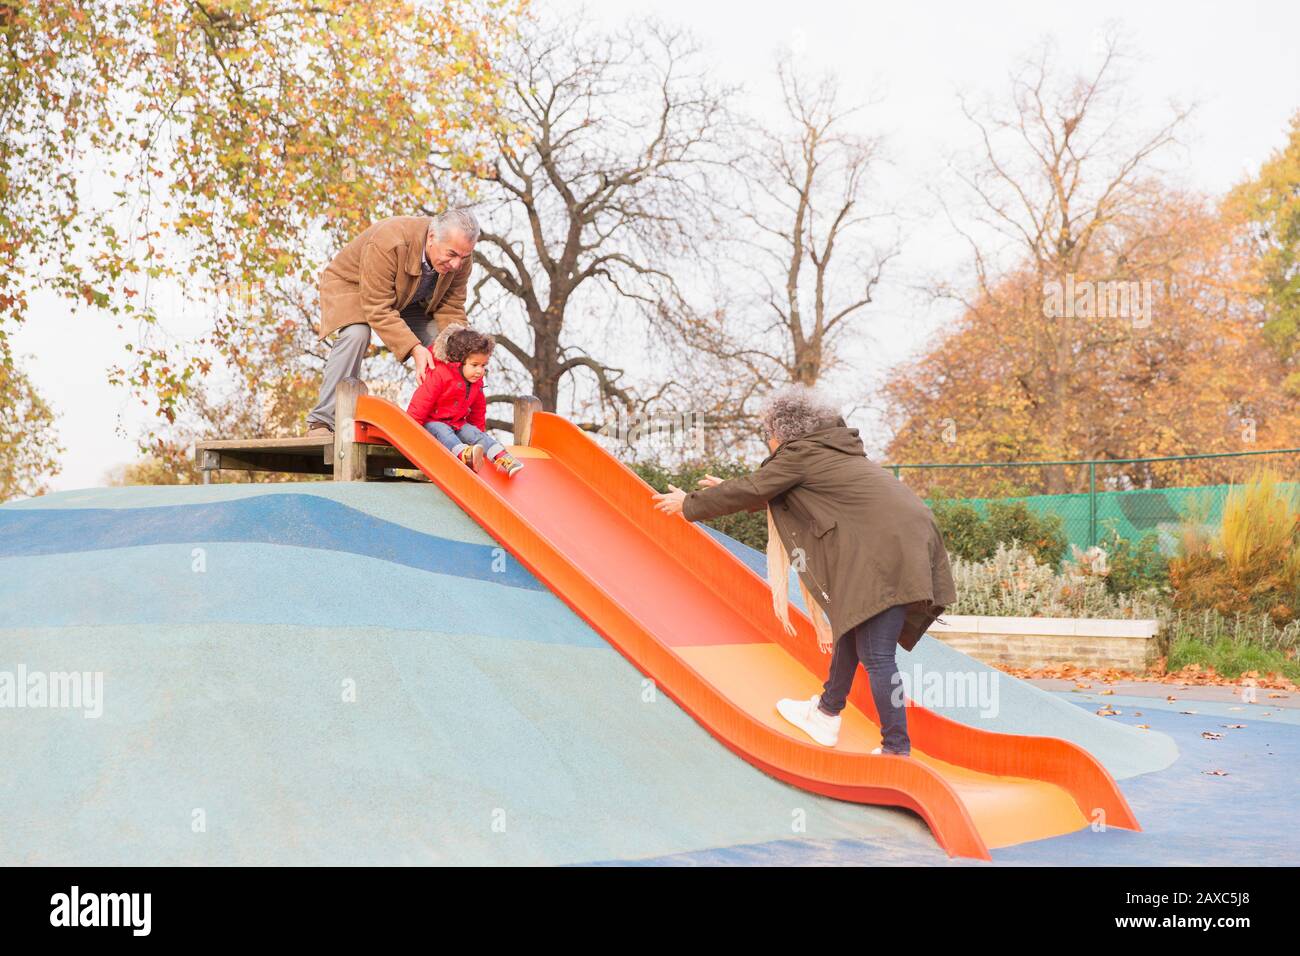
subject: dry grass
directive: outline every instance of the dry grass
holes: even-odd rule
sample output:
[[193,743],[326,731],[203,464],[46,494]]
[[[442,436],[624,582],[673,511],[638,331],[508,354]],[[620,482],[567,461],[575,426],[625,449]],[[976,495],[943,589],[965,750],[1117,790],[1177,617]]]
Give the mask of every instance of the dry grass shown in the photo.
[[1300,514],[1293,494],[1283,489],[1274,471],[1257,471],[1247,483],[1230,489],[1219,529],[1208,532],[1200,522],[1189,521],[1182,527],[1180,554],[1170,562],[1170,578],[1175,590],[1174,605],[1181,610],[1212,610],[1224,615],[1265,614],[1279,629],[1295,621],[1300,603]]

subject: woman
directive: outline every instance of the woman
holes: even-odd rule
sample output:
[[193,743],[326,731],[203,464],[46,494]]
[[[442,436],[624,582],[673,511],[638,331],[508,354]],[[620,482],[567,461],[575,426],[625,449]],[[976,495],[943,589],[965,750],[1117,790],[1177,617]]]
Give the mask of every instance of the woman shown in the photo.
[[823,692],[807,700],[782,699],[776,706],[783,717],[818,743],[832,748],[837,743],[841,718],[859,663],[867,669],[872,696],[881,722],[882,746],[873,753],[910,755],[906,710],[896,660],[897,645],[910,650],[956,595],[942,536],[930,510],[918,496],[886,470],[867,459],[857,428],[848,428],[837,410],[814,389],[796,385],[779,390],[765,403],[759,418],[771,453],[751,475],[723,481],[708,475],[700,482],[704,489],[688,493],[676,488],[655,496],[657,509],[695,521],[767,506],[769,527],[768,574],[775,612],[790,634],[787,603],[789,555],[794,555],[806,606],[815,623],[822,652],[834,650]]

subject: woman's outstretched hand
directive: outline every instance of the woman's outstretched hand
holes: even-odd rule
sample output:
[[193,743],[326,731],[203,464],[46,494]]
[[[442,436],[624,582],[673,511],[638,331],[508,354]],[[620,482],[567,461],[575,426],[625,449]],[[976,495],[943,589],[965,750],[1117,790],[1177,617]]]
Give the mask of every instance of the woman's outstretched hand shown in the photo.
[[655,508],[667,514],[680,514],[682,510],[682,505],[687,493],[673,485],[669,484],[670,492],[656,493],[652,496],[655,500]]
[[[682,504],[687,493],[670,483],[669,487],[672,491],[661,494],[657,493],[653,495],[656,503],[655,507],[667,514],[679,514],[682,510]],[[698,485],[703,488],[712,487],[722,483],[724,479],[707,474],[698,480]]]

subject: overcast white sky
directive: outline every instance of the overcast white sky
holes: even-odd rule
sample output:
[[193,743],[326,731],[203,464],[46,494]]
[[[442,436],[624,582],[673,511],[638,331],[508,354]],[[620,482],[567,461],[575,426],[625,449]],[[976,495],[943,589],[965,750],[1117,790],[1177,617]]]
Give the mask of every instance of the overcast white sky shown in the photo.
[[[902,256],[870,319],[873,352],[865,378],[923,344],[942,320],[908,291],[913,279],[958,264],[957,249],[945,224],[922,211],[925,187],[940,171],[946,154],[969,143],[969,129],[957,110],[958,92],[1006,95],[1009,65],[1047,35],[1055,36],[1064,59],[1082,68],[1090,64],[1098,33],[1108,21],[1117,21],[1142,58],[1132,90],[1140,99],[1133,118],[1139,128],[1160,124],[1171,98],[1200,104],[1184,134],[1188,150],[1170,157],[1184,185],[1219,194],[1250,173],[1284,141],[1288,119],[1300,106],[1300,65],[1295,46],[1300,33],[1300,2],[1061,2],[896,3],[804,1],[800,3],[658,0],[603,0],[591,8],[593,17],[610,25],[648,12],[689,27],[708,49],[721,79],[746,85],[748,108],[761,112],[772,93],[771,65],[778,48],[792,45],[807,66],[835,71],[845,91],[884,98],[864,116],[863,132],[883,134],[895,164],[890,186],[904,206],[918,211]],[[37,293],[27,325],[13,337],[24,367],[58,414],[63,471],[50,482],[58,490],[100,485],[107,466],[134,458],[134,438],[151,414],[106,382],[106,367],[119,360],[125,338],[110,318]]]

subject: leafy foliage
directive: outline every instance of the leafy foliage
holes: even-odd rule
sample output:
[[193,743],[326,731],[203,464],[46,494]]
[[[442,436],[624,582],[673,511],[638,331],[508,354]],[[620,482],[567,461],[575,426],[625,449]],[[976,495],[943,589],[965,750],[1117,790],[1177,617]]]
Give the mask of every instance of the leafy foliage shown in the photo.
[[[79,159],[88,151],[115,153],[133,147],[131,132],[139,120],[134,113],[115,119],[118,79],[133,61],[132,43],[123,37],[143,4],[109,0],[88,4],[57,0],[6,0],[0,7],[0,345],[7,344],[10,327],[26,313],[32,276],[39,271],[48,285],[63,294],[95,305],[110,306],[110,293],[121,288],[121,277],[136,271],[111,220],[100,211],[87,210],[82,200]],[[116,307],[132,309],[129,298]]]
[[1260,470],[1252,480],[1231,490],[1224,506],[1220,528],[1208,532],[1202,524],[1187,522],[1183,525],[1179,554],[1170,562],[1170,578],[1175,590],[1175,606],[1191,610],[1211,609],[1223,615],[1264,613],[1280,628],[1300,618],[1300,516],[1294,496],[1284,492],[1274,471]]
[[[673,472],[653,463],[634,464],[629,467],[658,492],[667,492],[670,484],[688,492],[698,489],[698,480],[708,473],[725,480],[752,473],[753,468],[741,462],[691,464]],[[742,511],[701,522],[761,552],[767,548],[767,521],[765,512],[746,512]]]
[[1103,577],[1068,568],[1061,573],[1041,563],[1033,552],[1022,546],[999,543],[991,557],[975,562],[954,555],[952,565],[958,600],[948,611],[953,614],[973,615],[1116,618],[1149,618],[1158,616],[1160,603],[1155,596],[1143,594],[1113,594],[1107,587]]
[[[1094,73],[1076,76],[1062,70],[1050,42],[1013,75],[1011,92],[985,110],[968,109],[979,145],[977,167],[957,171],[979,211],[968,233],[975,281],[937,283],[935,292],[961,309],[947,333],[906,366],[893,370],[883,390],[896,435],[885,453],[895,462],[996,462],[1151,457],[1240,450],[1245,430],[1260,447],[1291,447],[1300,428],[1300,407],[1281,387],[1295,371],[1261,342],[1255,250],[1238,248],[1239,227],[1205,198],[1179,189],[1159,175],[1155,160],[1172,145],[1188,111],[1174,108],[1168,122],[1144,133],[1131,131],[1121,65],[1129,58],[1111,37]],[[1285,249],[1294,250],[1295,181],[1279,169],[1260,193],[1258,224],[1278,256],[1264,266],[1288,289],[1296,278]],[[1205,459],[1192,462],[1117,464],[1107,472],[1119,489],[1169,486],[1176,477],[1192,485],[1227,480],[1225,461]],[[1088,469],[1055,465],[1015,471],[1034,493],[1082,492],[1088,488]],[[953,495],[993,498],[998,469],[982,467],[943,477]],[[1110,294],[1125,288],[1136,292],[1137,308],[1111,306]]]
[[[1261,297],[1266,307],[1265,336],[1293,368],[1300,357],[1300,111],[1291,119],[1288,142],[1263,165],[1256,177],[1233,190],[1225,204],[1229,212],[1236,212],[1242,217],[1245,233],[1256,255],[1263,288]],[[1293,371],[1287,381],[1288,391],[1300,397],[1300,371]]]
[[33,496],[43,493],[46,488],[44,479],[58,472],[57,459],[62,450],[54,438],[54,414],[36,392],[31,383],[5,354],[0,360],[0,440],[0,502],[22,495]]
[[[374,219],[438,205],[476,163],[499,122],[493,53],[521,7],[511,0],[446,0],[437,4],[402,0],[226,0],[216,3],[151,0],[109,0],[88,5],[66,0],[15,0],[0,8],[0,68],[4,73],[0,175],[5,189],[0,228],[0,331],[25,314],[23,290],[35,282],[140,322],[142,335],[110,377],[151,397],[159,414],[171,423],[220,358],[246,381],[257,369],[249,357],[266,331],[304,318],[301,302],[313,294],[321,265],[337,247]],[[163,311],[150,290],[162,280],[175,280],[216,307],[212,327],[196,341],[176,342],[156,327]],[[84,209],[74,158],[88,153],[113,187],[113,208]],[[430,175],[434,152],[453,163],[451,174]]]
[[1057,567],[1066,550],[1067,544],[1061,515],[1046,513],[1041,514],[1031,511],[1023,501],[996,501],[988,503],[988,521],[994,540],[998,542],[1020,542],[1041,563],[1050,567]]
[[976,509],[969,505],[951,501],[941,500],[933,503],[932,510],[943,536],[945,545],[950,555],[969,561],[985,561],[993,555],[998,544],[989,525]]
[[1222,613],[1214,609],[1190,610],[1174,606],[1167,591],[1156,588],[1121,591],[1111,588],[1108,575],[1091,572],[1085,563],[1067,563],[1060,573],[1040,564],[1026,549],[999,545],[991,558],[980,562],[953,557],[953,572],[959,599],[949,613],[998,616],[1064,616],[1109,619],[1156,619],[1160,624],[1158,643],[1166,662],[1155,671],[1192,669],[1200,683],[1217,673],[1223,678],[1252,677],[1279,672],[1292,680],[1300,678],[1297,650],[1300,646],[1300,620],[1279,628],[1266,612]]
[[1144,535],[1136,544],[1112,529],[1107,534],[1103,535],[1098,545],[1106,554],[1107,573],[1105,577],[1108,589],[1114,594],[1129,594],[1152,590],[1162,591],[1169,589],[1169,560],[1159,551],[1157,534],[1151,533]]
[[950,554],[971,561],[984,561],[993,556],[998,546],[1019,543],[1040,563],[1055,568],[1059,563],[1067,547],[1061,516],[1053,514],[1039,514],[1030,510],[1023,501],[1001,501],[988,503],[988,518],[982,517],[971,505],[942,499],[935,502],[932,508]]

